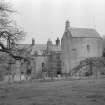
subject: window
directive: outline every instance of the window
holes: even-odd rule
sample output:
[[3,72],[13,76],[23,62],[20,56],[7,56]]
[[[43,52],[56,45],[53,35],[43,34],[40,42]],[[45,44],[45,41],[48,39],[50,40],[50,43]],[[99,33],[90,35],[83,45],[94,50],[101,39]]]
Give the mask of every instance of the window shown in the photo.
[[90,45],[87,45],[87,50],[90,51]]
[[76,51],[75,47],[74,49],[73,47],[72,51]]
[[42,67],[46,66],[45,65],[44,61],[43,63],[42,61]]

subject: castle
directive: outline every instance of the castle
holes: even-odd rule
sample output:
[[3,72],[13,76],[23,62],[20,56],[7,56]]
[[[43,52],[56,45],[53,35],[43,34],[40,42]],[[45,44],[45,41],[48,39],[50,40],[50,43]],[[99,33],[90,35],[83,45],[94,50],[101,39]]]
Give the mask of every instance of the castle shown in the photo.
[[54,45],[50,39],[49,39],[46,44],[36,44],[34,39],[32,39],[32,43],[30,44],[22,44],[18,45],[19,50],[24,49],[23,52],[29,52],[26,54],[30,54],[33,59],[32,64],[32,73],[33,77],[34,77],[42,72],[42,69],[43,65],[46,67],[47,71],[51,73],[52,72],[55,76],[58,74],[66,73],[70,73],[72,69],[78,65],[79,65],[80,61],[86,59],[86,58],[95,57],[101,57],[103,52],[103,41],[99,34],[95,29],[87,28],[74,28],[70,27],[70,25],[69,21],[66,21],[65,28],[65,30],[60,44],[60,40],[58,37],[55,44]]
[[61,54],[62,54],[60,41],[58,37],[56,40],[54,45],[50,39],[49,38],[46,44],[36,44],[34,39],[32,37],[32,43],[30,44],[18,44],[17,46],[19,50],[20,48],[20,53],[19,55],[28,57],[30,54],[30,57],[33,59],[31,60],[32,66],[31,64],[32,68],[32,76],[33,78],[36,77],[42,73],[43,65],[46,67],[46,71],[49,72],[49,77],[51,73],[52,74],[55,76],[58,74],[61,74],[62,70],[61,72],[62,69],[60,68],[62,67],[61,64],[62,64],[61,61]]

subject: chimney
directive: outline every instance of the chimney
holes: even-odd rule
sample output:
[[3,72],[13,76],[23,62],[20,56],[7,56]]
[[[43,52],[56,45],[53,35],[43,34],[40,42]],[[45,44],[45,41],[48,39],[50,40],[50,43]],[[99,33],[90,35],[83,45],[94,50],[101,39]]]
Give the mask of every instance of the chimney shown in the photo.
[[58,37],[56,40],[56,46],[59,46],[60,44],[60,39]]
[[32,45],[35,45],[35,40],[36,39],[32,38]]

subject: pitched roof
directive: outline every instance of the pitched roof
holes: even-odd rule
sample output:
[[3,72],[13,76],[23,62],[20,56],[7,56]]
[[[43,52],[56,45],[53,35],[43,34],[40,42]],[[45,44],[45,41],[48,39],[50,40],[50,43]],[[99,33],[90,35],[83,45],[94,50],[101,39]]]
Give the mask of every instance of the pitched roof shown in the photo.
[[90,28],[70,28],[70,30],[72,37],[85,37],[89,38],[87,37],[94,38],[100,38],[100,36],[98,32],[94,29]]
[[47,49],[47,45],[45,44],[34,44],[36,45],[32,46],[32,50],[31,53],[32,55],[35,54],[36,51],[40,56],[43,52],[44,51]]
[[[25,52],[25,50],[30,52],[32,56],[33,55],[36,53],[38,53],[38,55],[42,55],[45,50],[46,52],[47,48],[47,44],[36,44],[33,46],[30,44],[19,44],[17,45],[20,50],[23,49]],[[61,51],[61,46],[56,46],[54,43],[51,47],[51,51],[55,51],[56,52]]]
[[17,46],[20,50],[21,49],[25,48],[26,49],[30,47],[32,45],[30,44],[17,44]]
[[46,44],[35,44],[33,47],[34,50],[46,50],[47,46]]

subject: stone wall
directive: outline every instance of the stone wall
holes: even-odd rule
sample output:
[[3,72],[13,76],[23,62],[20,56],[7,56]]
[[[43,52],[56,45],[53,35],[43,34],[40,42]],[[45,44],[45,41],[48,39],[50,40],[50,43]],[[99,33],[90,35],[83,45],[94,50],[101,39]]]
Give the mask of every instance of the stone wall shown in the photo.
[[37,56],[36,58],[35,56],[34,62],[32,74],[32,78],[36,78],[40,77],[40,75],[42,71],[42,63],[45,63],[46,64],[47,57],[43,56]]
[[71,72],[69,71],[71,70],[78,65],[80,61],[86,59],[86,58],[95,57],[100,57],[102,56],[103,48],[102,43],[102,39],[98,38],[76,38],[78,37],[72,38],[67,38],[65,35],[62,40],[62,42],[61,46],[63,51],[62,58],[62,63],[63,61],[62,65],[63,67],[61,68],[63,68],[62,72],[67,73]]

